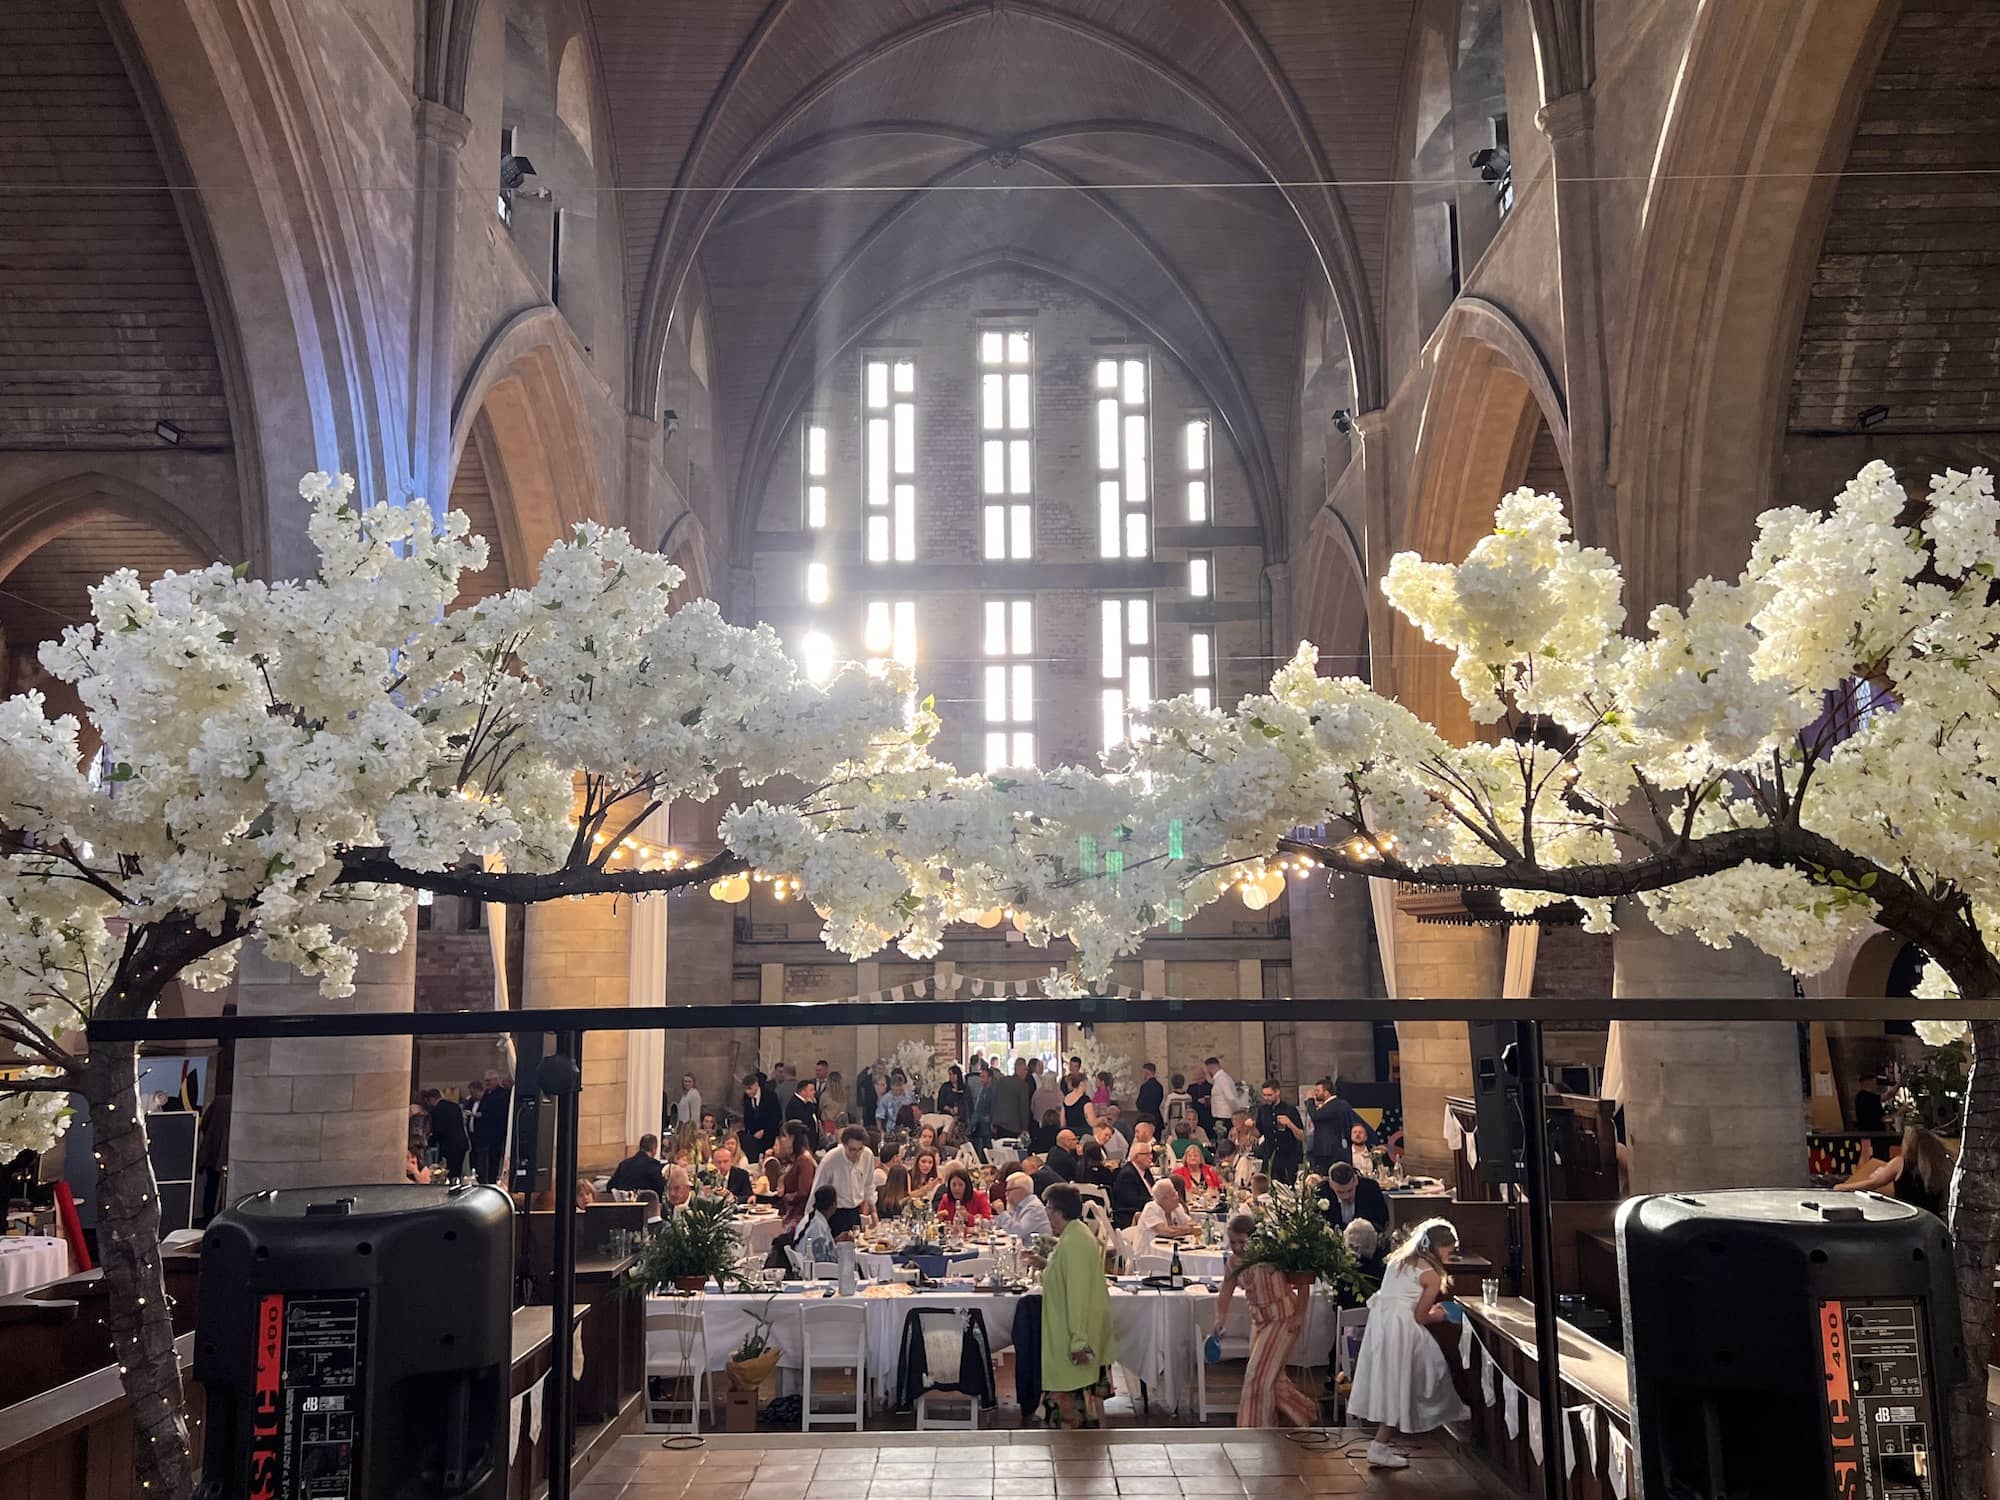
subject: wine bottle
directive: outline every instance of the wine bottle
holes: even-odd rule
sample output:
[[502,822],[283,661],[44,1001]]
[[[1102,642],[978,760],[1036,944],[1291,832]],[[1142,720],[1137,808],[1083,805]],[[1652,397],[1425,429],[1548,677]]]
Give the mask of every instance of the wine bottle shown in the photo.
[[1170,1288],[1177,1291],[1184,1289],[1186,1284],[1184,1269],[1177,1242],[1172,1249],[1169,1272]]

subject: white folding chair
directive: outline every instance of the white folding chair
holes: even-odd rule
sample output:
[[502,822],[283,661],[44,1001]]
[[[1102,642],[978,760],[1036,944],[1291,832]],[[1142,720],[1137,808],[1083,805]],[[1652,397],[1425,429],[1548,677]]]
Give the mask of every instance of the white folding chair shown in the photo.
[[1135,1273],[1142,1276],[1165,1275],[1169,1274],[1171,1265],[1171,1254],[1157,1251],[1150,1251],[1135,1257],[1134,1264]]
[[[676,1424],[670,1413],[686,1407],[688,1431],[699,1434],[703,1408],[712,1404],[713,1388],[705,1319],[700,1297],[681,1305],[649,1305],[646,1314],[645,1419],[649,1428],[672,1429]],[[681,1401],[671,1394],[674,1381],[687,1381],[687,1398]]]
[[[1366,1307],[1337,1310],[1334,1351],[1336,1383],[1335,1388],[1338,1392],[1338,1377],[1345,1375],[1351,1382],[1365,1330],[1368,1315]],[[1340,1415],[1344,1418],[1346,1399],[1340,1396],[1337,1403]]]
[[[1198,1420],[1205,1424],[1212,1415],[1229,1415],[1235,1413],[1240,1403],[1240,1381],[1237,1400],[1212,1399],[1210,1393],[1210,1375],[1213,1368],[1207,1361],[1204,1349],[1198,1344],[1195,1351],[1197,1410]],[[1241,1360],[1247,1361],[1250,1350],[1250,1341],[1247,1334],[1235,1335],[1225,1331],[1220,1340],[1222,1361]]]
[[[980,1399],[977,1394],[950,1390],[928,1389],[919,1396],[915,1404],[916,1428],[920,1430],[979,1430]],[[961,1332],[968,1321],[964,1309],[955,1307],[946,1312],[942,1309],[925,1309],[919,1315],[920,1321],[927,1323],[934,1317],[948,1316]],[[942,1407],[948,1412],[961,1403],[965,1406],[963,1415],[940,1415],[937,1408]]]
[[979,1277],[989,1275],[996,1269],[997,1263],[995,1257],[988,1255],[978,1255],[969,1259],[950,1263],[949,1270],[953,1277],[975,1279]]
[[[867,1309],[861,1305],[830,1302],[808,1302],[802,1309],[802,1432],[817,1426],[849,1426],[858,1431],[865,1426],[866,1394]],[[814,1408],[813,1375],[815,1369],[852,1369],[854,1384],[853,1408],[817,1413]]]
[[1109,1193],[1104,1187],[1094,1184],[1077,1183],[1073,1185],[1080,1196],[1086,1201],[1094,1200],[1104,1205],[1108,1211],[1110,1205]]

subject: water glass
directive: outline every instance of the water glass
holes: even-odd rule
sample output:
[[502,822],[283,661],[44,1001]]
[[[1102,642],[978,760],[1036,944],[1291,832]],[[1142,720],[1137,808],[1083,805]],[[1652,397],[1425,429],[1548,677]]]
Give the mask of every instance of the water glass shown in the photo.
[[1483,1306],[1488,1309],[1496,1308],[1499,1301],[1499,1283],[1497,1278],[1488,1277],[1481,1280],[1481,1301]]

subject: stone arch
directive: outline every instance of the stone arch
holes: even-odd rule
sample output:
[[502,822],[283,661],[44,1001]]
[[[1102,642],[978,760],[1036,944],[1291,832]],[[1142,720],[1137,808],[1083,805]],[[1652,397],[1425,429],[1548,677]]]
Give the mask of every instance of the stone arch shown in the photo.
[[588,160],[595,161],[593,106],[589,61],[583,36],[571,35],[563,47],[556,74],[555,114],[557,118],[570,132]]
[[0,509],[0,696],[36,688],[45,694],[50,714],[74,713],[85,723],[84,746],[87,752],[96,744],[75,691],[43,670],[36,656],[41,644],[88,620],[87,587],[119,567],[132,567],[148,585],[166,572],[195,570],[221,558],[216,544],[196,521],[157,493],[113,476],[94,472],[74,475],[39,488]]
[[477,444],[476,460],[490,489],[492,508],[510,587],[531,582],[547,549],[580,522],[611,518],[584,407],[580,372],[565,322],[553,308],[543,306],[520,313],[495,333],[474,363],[452,406],[453,473],[463,468],[468,444]]
[[1735,568],[1748,553],[1755,519],[1777,487],[1793,363],[1813,270],[1847,143],[1897,8],[1892,0],[1772,0],[1765,4],[1704,6],[1694,27],[1643,209],[1626,320],[1631,330],[1614,404],[1610,470],[1617,495],[1617,545],[1635,607],[1673,599],[1704,573]]
[[[1458,560],[1488,530],[1495,501],[1524,482],[1566,497],[1571,442],[1565,405],[1548,362],[1519,325],[1498,306],[1475,298],[1461,298],[1442,327],[1431,354],[1436,366],[1421,418],[1412,482],[1400,523],[1385,525],[1383,534],[1433,560]],[[1464,741],[1475,731],[1450,673],[1449,657],[1398,616],[1382,608],[1374,638],[1387,644],[1388,659],[1375,681],[1452,739]]]

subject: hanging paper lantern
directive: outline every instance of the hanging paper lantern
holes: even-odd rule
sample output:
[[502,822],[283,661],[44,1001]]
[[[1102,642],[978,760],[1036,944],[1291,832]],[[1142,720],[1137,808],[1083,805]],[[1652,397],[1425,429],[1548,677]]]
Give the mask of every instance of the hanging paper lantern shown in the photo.
[[989,930],[998,926],[1003,919],[1003,911],[999,908],[992,908],[979,913],[974,919],[975,925],[982,929]]

